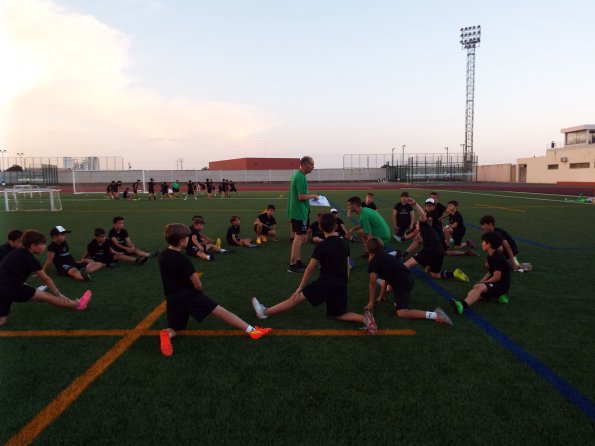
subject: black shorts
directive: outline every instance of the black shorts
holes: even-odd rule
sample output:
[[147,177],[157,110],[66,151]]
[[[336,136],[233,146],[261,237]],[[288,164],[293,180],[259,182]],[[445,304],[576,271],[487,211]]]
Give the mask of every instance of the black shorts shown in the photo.
[[95,262],[99,262],[104,264],[108,264],[114,262],[113,257],[114,259],[114,255],[110,254],[106,254],[108,255],[96,256],[89,256],[91,257],[89,258]]
[[[263,225],[261,230],[261,234],[263,235],[267,235],[270,231],[271,230],[270,228]],[[257,226],[256,223],[253,227],[254,231],[257,232]]]
[[219,305],[204,294],[202,291],[194,289],[187,289],[167,297],[166,304],[168,327],[176,331],[186,329],[189,316],[191,316],[200,322],[206,318]]
[[396,310],[409,309],[411,295],[415,281],[412,277],[411,280],[406,282],[397,284],[396,286],[391,284],[393,291],[394,305]]
[[194,255],[195,257],[200,250],[196,245],[191,245],[193,246],[187,246],[186,251],[187,254],[194,257]]
[[452,236],[454,243],[455,246],[459,246],[461,245],[466,232],[464,229],[460,231],[458,228],[453,231]]
[[481,296],[490,299],[496,299],[505,294],[509,291],[506,289],[501,285],[502,284],[489,282],[484,284],[487,288],[487,291],[482,293]]
[[56,270],[58,274],[59,275],[63,276],[67,276],[70,269],[74,268],[78,270],[80,270],[87,267],[85,266],[88,266],[84,263],[79,262],[75,262],[73,263],[67,263],[60,265],[56,265]]
[[309,220],[297,220],[291,219],[292,231],[298,235],[303,235],[307,234],[308,229],[309,225]]
[[35,288],[27,284],[23,284],[18,286],[10,288],[5,288],[0,291],[0,317],[4,317],[9,315],[10,311],[11,304],[14,302],[26,302],[32,299],[35,294],[36,290]]
[[318,280],[307,285],[302,291],[302,292],[310,304],[315,307],[325,302],[326,302],[326,314],[331,317],[336,317],[347,313],[347,285],[339,286],[334,284],[324,283]]
[[442,269],[443,262],[445,254],[443,250],[429,250],[425,248],[419,252],[415,254],[413,258],[415,259],[417,263],[424,267],[429,265],[431,273],[439,273]]
[[405,221],[400,221],[402,222],[397,221],[397,234],[399,237],[403,237],[406,233],[406,232],[409,228],[410,222],[409,220]]

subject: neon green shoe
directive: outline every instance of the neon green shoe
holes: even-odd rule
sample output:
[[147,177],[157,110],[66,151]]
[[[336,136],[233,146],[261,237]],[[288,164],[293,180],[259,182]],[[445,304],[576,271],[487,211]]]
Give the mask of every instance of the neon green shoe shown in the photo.
[[458,314],[463,314],[464,310],[464,308],[462,302],[456,299],[452,298],[450,301],[451,304],[453,308],[457,313]]
[[502,295],[498,297],[500,298],[498,300],[500,304],[508,304],[509,302],[509,297],[505,294]]
[[454,277],[463,282],[469,282],[470,280],[468,276],[461,270],[457,268],[458,269],[455,269],[453,273]]

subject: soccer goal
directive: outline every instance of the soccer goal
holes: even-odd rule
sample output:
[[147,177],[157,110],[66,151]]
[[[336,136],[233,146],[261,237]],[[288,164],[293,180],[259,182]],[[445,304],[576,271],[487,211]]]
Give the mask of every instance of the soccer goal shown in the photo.
[[56,189],[35,187],[17,187],[9,189],[3,189],[5,210],[6,211],[62,211],[62,206],[60,194],[60,190]]

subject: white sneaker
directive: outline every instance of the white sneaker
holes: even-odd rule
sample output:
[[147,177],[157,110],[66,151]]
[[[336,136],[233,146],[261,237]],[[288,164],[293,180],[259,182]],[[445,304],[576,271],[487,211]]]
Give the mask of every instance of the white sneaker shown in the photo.
[[260,319],[266,319],[268,316],[264,314],[266,307],[259,302],[256,297],[252,297],[251,301],[257,317]]
[[438,307],[433,311],[437,314],[438,318],[437,322],[453,326],[453,322],[450,318],[441,307]]
[[40,285],[42,286],[38,286],[37,289],[38,290],[42,292],[47,292],[48,288],[48,286],[44,285]]

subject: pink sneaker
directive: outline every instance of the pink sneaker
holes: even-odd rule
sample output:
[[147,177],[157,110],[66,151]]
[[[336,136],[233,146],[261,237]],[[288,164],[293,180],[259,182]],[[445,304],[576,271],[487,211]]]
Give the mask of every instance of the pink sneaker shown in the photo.
[[173,355],[173,348],[170,335],[169,330],[163,328],[160,332],[160,347],[161,351],[164,356],[168,357]]
[[372,312],[368,310],[364,312],[363,319],[365,325],[367,330],[368,334],[373,334],[371,335],[377,334],[378,330],[377,324],[376,323]]
[[85,310],[92,297],[92,294],[90,290],[87,290],[83,295],[78,301],[79,305],[74,309],[81,311],[79,310]]

